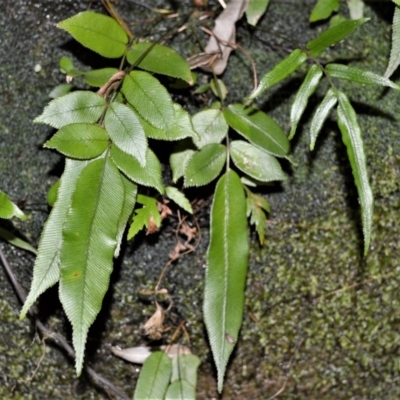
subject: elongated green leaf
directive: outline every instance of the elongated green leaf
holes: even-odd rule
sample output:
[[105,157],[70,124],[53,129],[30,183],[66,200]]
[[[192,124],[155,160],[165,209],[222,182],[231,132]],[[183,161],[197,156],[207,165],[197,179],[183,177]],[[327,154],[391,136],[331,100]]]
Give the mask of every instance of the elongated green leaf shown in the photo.
[[360,128],[358,123],[356,114],[349,100],[345,94],[341,92],[339,94],[338,119],[338,123],[342,136],[342,140],[346,146],[348,155],[359,197],[361,206],[364,241],[364,255],[368,253],[371,237],[373,210],[373,196],[369,182],[365,156],[363,146],[363,142]]
[[363,84],[372,85],[385,86],[393,88],[399,90],[400,86],[396,84],[390,80],[372,72],[349,66],[341,64],[336,64],[332,63],[327,65],[326,68],[327,73],[330,77],[347,80]]
[[107,110],[104,120],[104,124],[107,132],[112,141],[119,149],[138,160],[139,163],[143,168],[146,164],[147,140],[142,126],[134,111],[127,106],[119,103],[112,103]]
[[280,164],[276,158],[263,150],[247,142],[240,140],[236,140],[231,142],[230,154],[234,163],[240,170],[253,178],[262,182],[267,182],[279,180],[286,180],[287,178],[286,174],[282,171]]
[[339,9],[339,0],[318,0],[315,5],[311,13],[310,18],[309,17],[310,22],[314,22],[318,21],[323,20],[330,17],[333,12],[337,12]]
[[6,241],[14,246],[24,250],[29,251],[36,255],[37,255],[37,251],[34,247],[24,240],[18,237],[8,230],[1,227],[0,228],[0,238]]
[[283,80],[301,66],[307,58],[307,55],[302,51],[296,48],[292,53],[280,62],[270,71],[265,74],[262,78],[258,87],[249,97],[249,99],[253,99],[269,88],[282,81]]
[[58,192],[60,184],[60,180],[58,179],[50,188],[47,193],[46,199],[49,206],[53,207],[58,197]]
[[118,170],[111,159],[108,157],[95,160],[89,163],[79,175],[62,231],[63,242],[60,253],[60,279],[59,296],[65,312],[72,325],[73,330],[72,339],[76,355],[75,364],[77,375],[81,373],[88,330],[95,319],[100,310],[103,298],[108,288],[113,264],[113,257],[117,244],[118,231],[124,200],[124,186]]
[[173,182],[177,182],[178,179],[184,175],[187,165],[190,159],[195,152],[192,148],[188,147],[185,142],[180,142],[173,152],[170,157],[170,165],[172,170],[173,178]]
[[157,157],[151,149],[148,149],[146,155],[146,167],[142,167],[138,161],[112,144],[111,151],[111,156],[117,167],[133,181],[144,186],[152,187],[159,191],[162,195],[164,192],[164,187],[162,182],[161,165]]
[[200,358],[192,354],[178,354],[177,356],[172,358],[172,363],[173,369],[172,371],[171,382],[182,379],[186,381],[195,388],[197,384],[197,370],[200,364]]
[[123,28],[113,18],[100,14],[89,11],[85,11],[80,13],[57,24],[58,27],[67,31],[80,43],[84,46],[96,52],[105,57],[112,58],[117,58],[122,57],[126,50],[128,42],[128,37]]
[[114,253],[114,258],[117,258],[119,255],[124,232],[126,228],[129,219],[133,211],[136,202],[137,190],[138,190],[137,186],[122,174],[121,173],[121,178],[124,185],[124,199],[122,212],[120,218],[117,237],[117,244],[116,249]]
[[250,107],[246,108],[240,104],[233,104],[224,110],[224,117],[229,125],[240,134],[252,143],[268,152],[277,156],[284,156],[288,154],[290,146],[287,136],[276,122],[266,114],[263,112]]
[[74,123],[95,123],[100,118],[105,106],[105,99],[98,94],[86,91],[76,91],[52,100],[45,108],[42,114],[35,119],[34,122],[39,123],[44,123],[58,129],[66,125]]
[[389,62],[386,71],[384,75],[385,78],[389,78],[394,72],[400,64],[400,6],[400,0],[395,8],[393,19],[392,30],[391,48]]
[[15,216],[16,217],[20,218],[22,220],[26,220],[26,218],[25,214],[21,211],[19,207],[12,202],[11,202],[6,193],[0,191],[0,218],[9,219],[10,219]]
[[190,383],[183,379],[179,379],[172,382],[168,387],[167,392],[165,396],[165,400],[196,400],[196,391],[194,387]]
[[250,0],[249,3],[248,7],[246,11],[246,17],[249,24],[255,27],[259,20],[265,12],[269,4],[269,0]]
[[[154,45],[150,43],[140,43],[133,46],[127,53],[127,59],[130,64],[136,65],[140,68],[148,71],[181,79],[191,84],[192,82],[192,77],[189,65],[183,57],[178,54],[175,50],[165,46],[157,44]],[[139,60],[142,56],[151,46],[153,46],[149,53],[140,61]]]
[[136,400],[149,400],[164,399],[170,379],[172,371],[172,364],[170,358],[163,352],[153,352],[147,359],[143,365],[139,377],[136,387],[133,399]]
[[68,157],[80,159],[89,159],[97,157],[105,151],[109,143],[109,138],[104,128],[94,124],[76,123],[64,126],[49,140],[44,145],[44,147],[55,149]]
[[177,189],[173,187],[169,186],[165,187],[167,196],[183,209],[189,213],[193,214],[193,211],[191,205],[189,201],[184,194]]
[[337,102],[337,97],[334,89],[330,88],[327,92],[322,101],[315,112],[315,113],[311,122],[310,131],[310,148],[311,152],[314,149],[316,140],[320,131],[330,112]]
[[67,159],[65,169],[60,180],[60,186],[58,190],[58,197],[44,226],[41,236],[38,249],[38,255],[35,261],[33,272],[33,279],[31,285],[30,291],[22,309],[20,316],[21,319],[25,317],[29,309],[40,295],[59,280],[60,249],[63,243],[62,234],[62,227],[64,223],[71,204],[72,195],[75,189],[76,182],[80,173],[87,164],[87,161],[79,161]]
[[246,213],[246,202],[242,185],[239,178],[235,172],[231,170],[220,178],[217,184],[211,211],[211,230],[210,243],[208,248],[203,311],[205,323],[214,359],[218,373],[218,391],[222,392],[224,374],[229,359],[237,340],[242,321],[245,283],[248,263],[249,244]]
[[193,142],[199,149],[210,143],[220,143],[226,136],[228,132],[229,127],[225,119],[221,110],[217,109],[210,109],[201,111],[192,116],[192,120],[194,128],[198,135],[199,136],[193,138]]
[[326,49],[330,46],[337,43],[343,39],[352,32],[358,26],[369,20],[369,18],[363,18],[363,19],[344,21],[339,24],[332,27],[321,33],[318,37],[307,43],[306,47],[310,52],[313,57],[316,57],[322,53]]
[[84,75],[85,82],[89,85],[95,87],[100,87],[109,81],[112,76],[118,72],[118,69],[114,68],[103,68],[101,69],[93,70],[85,72]]
[[302,84],[297,93],[291,109],[291,131],[289,137],[290,141],[294,136],[299,122],[301,118],[308,103],[310,96],[314,93],[323,74],[322,70],[319,66],[315,64],[309,70]]
[[155,127],[161,129],[169,129],[173,126],[174,118],[174,111],[172,99],[163,85],[155,78],[147,72],[137,71],[132,71],[130,74],[125,76],[122,87],[122,91],[128,101],[137,112],[143,118],[149,123]]
[[212,143],[212,144],[207,145],[200,150],[194,153],[188,162],[184,176],[184,183],[186,187],[206,185],[216,178],[220,173],[226,161],[226,149],[225,145]]

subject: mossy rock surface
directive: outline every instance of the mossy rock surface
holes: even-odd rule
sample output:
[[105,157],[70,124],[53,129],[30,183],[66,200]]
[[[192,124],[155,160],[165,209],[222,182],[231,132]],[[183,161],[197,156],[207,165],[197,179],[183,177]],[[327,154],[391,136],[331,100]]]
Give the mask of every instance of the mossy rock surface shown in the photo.
[[[317,92],[292,144],[294,165],[284,165],[290,176],[288,183],[266,189],[264,193],[273,208],[267,224],[265,247],[260,248],[253,233],[242,334],[227,371],[224,399],[266,399],[283,388],[281,399],[355,399],[400,398],[398,378],[400,366],[399,306],[400,254],[398,218],[400,210],[399,125],[400,105],[398,93],[369,87],[342,84],[359,115],[375,200],[373,239],[369,255],[363,259],[359,209],[352,174],[333,114],[320,136],[314,153],[309,152],[308,125],[313,109],[324,92]],[[61,157],[40,147],[52,133],[51,129],[31,123],[48,101],[47,93],[64,78],[58,70],[58,58],[70,55],[80,66],[94,66],[100,59],[81,48],[55,27],[55,23],[87,8],[87,1],[68,2],[61,0],[40,3],[28,0],[7,3],[0,17],[2,31],[0,77],[2,97],[0,105],[0,187],[25,208],[28,222],[13,221],[14,226],[36,245],[47,214],[46,192],[62,168]],[[101,314],[90,332],[87,361],[95,370],[132,395],[139,368],[115,358],[110,353],[111,344],[129,347],[145,343],[140,327],[153,310],[151,305],[138,301],[138,289],[153,287],[174,245],[173,220],[155,238],[142,238],[124,247],[124,257],[118,260]],[[4,272],[0,276],[1,301],[0,306],[0,398],[37,399],[64,398],[101,399],[107,397],[84,378],[75,378],[73,365],[59,350],[34,339],[35,328],[28,320],[18,321],[20,306]],[[170,325],[186,319],[193,350],[203,361],[199,376],[198,399],[217,398],[215,376],[201,318],[208,210],[205,206],[198,215],[202,228],[202,241],[196,253],[183,257],[170,268],[164,283],[175,300]],[[257,30],[249,29],[243,21],[238,24],[238,41],[252,53],[260,76],[287,54],[293,45],[287,38],[306,42],[325,28],[324,24],[310,27],[307,19],[315,0],[282,2],[271,0],[270,9]],[[384,73],[390,48],[390,23],[394,7],[388,2],[366,2],[365,14],[372,19],[358,29],[344,42],[329,50],[322,61],[335,58],[350,59],[353,65],[379,73]],[[301,71],[260,97],[257,103],[288,131],[290,105],[303,76]],[[223,78],[229,89],[229,101],[239,101],[251,91],[252,80],[248,59],[236,51]],[[70,329],[57,301],[57,291],[56,287],[43,295],[38,304],[42,321],[52,329],[69,336]],[[22,286],[28,290],[32,274],[33,256],[0,243]],[[150,13],[129,2],[121,2],[118,8],[127,21],[142,21],[149,18]],[[174,37],[173,45],[186,56],[192,55],[194,45],[189,31]],[[181,94],[179,98],[192,113],[201,103]],[[157,8],[170,7],[169,2],[157,1]],[[191,1],[182,5],[184,13],[191,9]],[[137,32],[143,24],[132,25]],[[100,10],[100,4],[94,3],[93,8]]]

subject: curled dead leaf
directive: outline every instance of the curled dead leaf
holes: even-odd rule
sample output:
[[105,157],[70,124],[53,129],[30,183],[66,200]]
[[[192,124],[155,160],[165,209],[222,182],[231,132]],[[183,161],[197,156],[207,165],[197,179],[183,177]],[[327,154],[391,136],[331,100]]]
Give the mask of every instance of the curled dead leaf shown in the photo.
[[161,338],[164,331],[163,322],[164,324],[164,310],[156,301],[156,310],[154,313],[143,326],[145,333],[149,338],[153,340],[157,340]]

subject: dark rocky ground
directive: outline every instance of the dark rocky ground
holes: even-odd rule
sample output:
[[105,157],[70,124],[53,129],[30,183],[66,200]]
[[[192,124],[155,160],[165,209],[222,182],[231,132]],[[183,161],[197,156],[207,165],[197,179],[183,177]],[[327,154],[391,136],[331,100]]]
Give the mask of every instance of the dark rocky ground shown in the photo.
[[[285,386],[281,399],[394,399],[400,397],[398,378],[400,366],[399,224],[399,130],[400,98],[397,92],[348,84],[342,86],[349,94],[359,115],[375,199],[374,231],[370,255],[363,259],[357,199],[351,172],[335,121],[329,121],[313,154],[308,151],[308,125],[311,110],[293,143],[293,155],[296,165],[285,165],[291,177],[288,183],[264,191],[273,209],[268,225],[266,245],[260,249],[254,235],[248,278],[246,307],[241,337],[228,371],[223,399],[266,399]],[[19,203],[28,216],[27,222],[13,221],[13,226],[35,245],[47,215],[46,192],[62,168],[62,160],[54,153],[42,149],[42,144],[52,133],[49,128],[31,123],[48,101],[48,92],[64,78],[58,71],[58,59],[64,55],[74,58],[79,65],[98,66],[99,58],[81,48],[55,27],[55,23],[87,8],[101,9],[99,2],[58,0],[54,1],[4,0],[0,17],[0,187]],[[132,395],[139,368],[115,358],[110,353],[110,345],[125,347],[144,344],[140,326],[151,313],[151,307],[138,300],[138,289],[153,286],[173,246],[172,223],[156,237],[128,244],[116,266],[102,312],[90,333],[86,360],[95,370]],[[0,397],[6,399],[100,399],[109,397],[84,378],[77,379],[71,362],[58,349],[40,342],[29,320],[18,321],[20,305],[4,272],[0,272]],[[181,258],[169,272],[165,282],[175,301],[171,323],[185,319],[192,342],[192,349],[203,361],[199,375],[198,399],[217,398],[214,372],[201,318],[202,287],[207,236],[207,210],[205,206],[198,215],[203,228],[202,242],[196,254]],[[287,54],[292,45],[280,36],[305,42],[313,37],[323,26],[310,27],[306,19],[315,1],[272,1],[270,9],[260,26],[263,30],[252,31],[242,22],[237,29],[240,43],[251,51],[261,75]],[[365,13],[372,21],[360,27],[347,41],[328,52],[327,58],[354,59],[354,65],[380,73],[384,72],[390,47],[390,23],[393,10],[391,2],[367,2]],[[289,130],[289,105],[302,78],[299,74],[263,95],[259,105]],[[246,59],[237,52],[223,78],[230,89],[229,100],[238,101],[251,90],[251,75]],[[69,336],[69,328],[57,301],[57,291],[55,287],[42,296],[39,305],[41,320],[52,329]],[[33,257],[4,243],[0,244],[21,283],[28,290],[32,273]],[[120,1],[118,8],[128,21],[142,21],[155,16],[129,1]],[[185,33],[173,40],[173,45],[188,57],[194,49],[190,35]],[[190,2],[159,2],[151,2],[159,7],[177,7],[189,13]],[[193,112],[199,104],[181,95],[179,99]],[[132,25],[135,32],[146,25]]]

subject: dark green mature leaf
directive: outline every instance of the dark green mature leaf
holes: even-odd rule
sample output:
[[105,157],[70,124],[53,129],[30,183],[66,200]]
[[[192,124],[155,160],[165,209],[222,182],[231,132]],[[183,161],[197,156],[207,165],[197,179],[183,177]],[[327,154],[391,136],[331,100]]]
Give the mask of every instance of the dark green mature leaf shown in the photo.
[[161,165],[157,157],[150,148],[147,150],[146,157],[146,167],[142,167],[136,159],[124,152],[114,145],[111,146],[111,156],[117,167],[133,181],[141,185],[155,188],[157,190],[162,194],[164,193],[164,187],[162,182]]
[[390,56],[388,65],[386,71],[384,75],[385,78],[389,78],[394,72],[400,64],[400,6],[400,2],[396,2],[397,5],[394,12],[392,28],[392,35]]
[[260,244],[264,245],[265,235],[266,216],[265,212],[270,212],[270,206],[266,199],[260,196],[253,193],[247,188],[246,189],[247,198],[246,196],[247,212],[247,216],[250,217],[250,223],[255,225],[256,230],[259,237]]
[[190,159],[185,170],[184,179],[184,184],[186,187],[206,185],[216,178],[220,173],[226,161],[226,147],[221,144],[212,143],[212,144],[207,145],[200,150],[195,152]]
[[164,189],[166,189],[166,195],[184,210],[191,214],[193,213],[193,210],[189,201],[184,194],[174,187],[168,186]]
[[146,164],[147,140],[142,126],[134,111],[126,105],[114,102],[108,107],[104,120],[104,124],[107,132],[114,144],[122,151],[137,159],[143,168]]
[[95,87],[100,87],[102,86],[109,81],[112,76],[118,72],[118,69],[114,68],[103,68],[101,69],[93,70],[85,72],[84,75],[85,82],[89,85]]
[[190,383],[183,379],[179,379],[172,382],[168,387],[167,392],[165,396],[165,400],[196,400],[196,392],[195,388]]
[[240,104],[233,104],[224,110],[224,116],[228,124],[236,131],[255,145],[277,156],[284,156],[288,154],[290,146],[287,136],[276,122],[266,114],[263,112],[250,107],[246,108]]
[[185,142],[180,142],[173,152],[170,157],[170,165],[172,170],[173,178],[173,182],[177,182],[178,179],[184,175],[187,165],[190,159],[195,152],[195,150],[189,147],[187,147]]
[[63,243],[60,252],[60,279],[59,296],[65,312],[72,325],[73,330],[72,339],[76,355],[75,364],[77,375],[81,373],[88,330],[100,311],[103,299],[108,287],[113,264],[113,256],[116,248],[120,221],[124,200],[124,186],[119,172],[110,157],[97,159],[91,162],[82,170],[76,182],[76,186],[72,196],[72,201],[62,228]]
[[89,159],[97,157],[105,151],[109,144],[109,138],[104,128],[100,127],[99,125],[82,123],[77,123],[64,126],[49,140],[44,145],[44,147],[55,149],[68,157],[80,159]]
[[133,400],[149,400],[164,399],[170,379],[172,371],[172,362],[166,353],[162,352],[153,352],[147,359],[143,365],[139,377],[135,390]]
[[[156,44],[154,45],[150,43],[140,43],[133,46],[127,53],[127,59],[130,64],[138,66],[140,68],[151,72],[182,79],[190,84],[192,83],[192,77],[189,65],[183,57],[179,55],[176,51],[166,46]],[[153,46],[149,53],[137,64],[136,64],[140,58],[152,46]]]
[[287,176],[283,171],[277,159],[265,151],[247,142],[240,140],[231,141],[230,154],[235,165],[243,172],[255,179],[262,182],[267,182],[279,180],[286,180]]
[[318,0],[313,9],[309,18],[310,22],[314,22],[318,21],[323,20],[330,17],[333,12],[337,12],[339,9],[339,0]]
[[299,122],[301,118],[308,103],[310,96],[314,93],[323,74],[322,70],[318,65],[314,64],[309,70],[304,80],[297,93],[291,109],[291,131],[289,137],[290,141],[294,136]]
[[259,20],[265,12],[269,4],[269,0],[250,0],[249,3],[248,7],[246,11],[246,16],[247,20],[250,25],[255,26]]
[[249,99],[253,99],[269,88],[280,82],[302,65],[307,58],[307,54],[299,49],[295,49],[292,53],[280,62],[270,71],[265,74],[262,78],[258,87],[249,97]]
[[122,212],[120,218],[118,231],[117,238],[117,244],[116,249],[114,253],[114,258],[117,258],[119,256],[121,244],[123,237],[124,232],[126,228],[128,221],[133,211],[136,201],[137,193],[138,189],[137,186],[122,174],[121,173],[121,178],[123,182],[124,186],[124,194],[125,192],[123,207]]
[[197,134],[194,130],[191,118],[188,112],[182,108],[179,104],[173,103],[174,113],[174,121],[173,126],[169,129],[159,129],[154,127],[141,118],[140,119],[142,125],[144,130],[147,137],[154,139],[161,140],[174,141],[182,139],[187,137],[191,137],[196,138]]
[[10,219],[15,216],[16,217],[20,218],[22,220],[26,220],[26,218],[25,214],[21,211],[17,205],[10,201],[6,193],[0,191],[0,218],[9,219]]
[[66,125],[74,123],[95,123],[100,118],[105,106],[105,99],[99,95],[95,93],[87,91],[76,91],[52,100],[45,108],[42,114],[34,119],[34,123],[44,123],[58,129]]
[[211,211],[211,234],[207,257],[207,265],[205,285],[203,314],[212,351],[218,373],[218,391],[222,392],[224,374],[230,356],[237,340],[242,321],[244,298],[244,292],[248,262],[249,244],[246,213],[246,202],[242,185],[238,176],[234,171],[230,170],[219,179],[217,184]]
[[349,66],[341,64],[328,64],[325,68],[329,77],[347,80],[358,83],[362,84],[384,86],[390,87],[399,90],[400,86],[396,84],[390,80],[372,72]]
[[343,93],[339,91],[338,122],[339,128],[342,134],[342,140],[346,146],[348,155],[359,197],[361,205],[364,242],[364,255],[368,253],[371,237],[373,210],[373,196],[368,179],[368,175],[362,137],[356,114],[347,96]]
[[200,364],[200,358],[192,354],[179,354],[172,359],[172,363],[173,369],[172,371],[171,382],[181,379],[186,381],[190,384],[195,388],[197,384],[197,370]]
[[330,46],[337,43],[343,39],[352,32],[358,26],[369,20],[369,18],[363,18],[363,19],[344,21],[339,24],[332,27],[321,33],[318,37],[307,43],[306,47],[310,52],[311,56],[315,57],[319,56],[322,52]]
[[21,319],[25,317],[29,309],[40,295],[59,280],[60,250],[63,242],[62,235],[62,227],[67,217],[67,214],[70,207],[77,180],[80,173],[87,165],[88,161],[79,161],[67,159],[65,169],[61,177],[57,200],[44,226],[41,236],[38,249],[38,255],[35,261],[33,272],[33,279],[28,297],[25,302],[20,315]]
[[316,140],[320,131],[330,112],[337,102],[337,97],[334,89],[330,88],[327,92],[322,101],[315,112],[315,113],[311,122],[310,131],[310,148],[311,152],[314,149]]
[[122,87],[122,91],[127,100],[138,113],[143,118],[150,124],[159,129],[170,129],[173,125],[175,117],[172,99],[164,86],[155,78],[147,72],[139,71],[132,71],[130,74],[125,76]]
[[84,46],[96,52],[105,57],[112,58],[118,58],[123,56],[127,48],[128,41],[128,37],[123,28],[112,18],[104,15],[89,11],[85,11],[80,13],[57,24],[58,27],[67,31],[80,43]]
[[192,116],[193,126],[198,136],[193,138],[193,142],[199,149],[210,143],[220,143],[226,136],[228,132],[229,127],[225,120],[224,116],[221,110],[217,109],[207,109],[199,112]]

